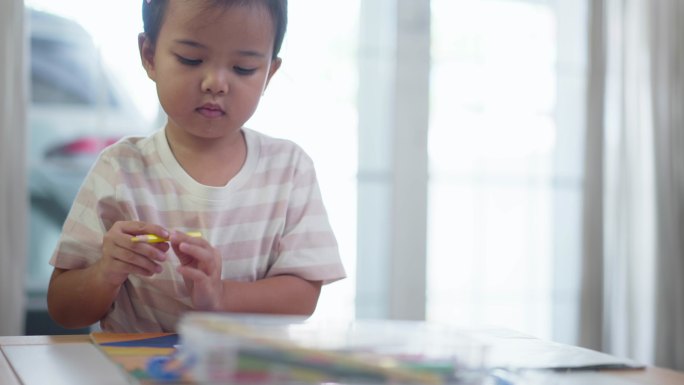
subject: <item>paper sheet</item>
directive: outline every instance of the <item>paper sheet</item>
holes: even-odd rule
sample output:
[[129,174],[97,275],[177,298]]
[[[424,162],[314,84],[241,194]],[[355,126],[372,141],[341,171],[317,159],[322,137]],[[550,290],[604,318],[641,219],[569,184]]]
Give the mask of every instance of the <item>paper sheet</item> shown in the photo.
[[64,343],[48,345],[25,345],[3,346],[2,349],[11,365],[24,385],[91,385],[95,384],[102,385],[122,385],[135,384],[136,382],[114,363],[105,357],[103,353],[91,343]]

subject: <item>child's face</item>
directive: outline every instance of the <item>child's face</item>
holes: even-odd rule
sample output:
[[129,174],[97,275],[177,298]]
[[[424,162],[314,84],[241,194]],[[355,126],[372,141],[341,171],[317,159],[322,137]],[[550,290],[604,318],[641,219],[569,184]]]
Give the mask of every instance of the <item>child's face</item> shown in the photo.
[[155,81],[161,105],[169,117],[168,130],[181,130],[188,134],[204,138],[218,138],[239,131],[243,125],[252,115],[269,80],[281,64],[279,59],[272,60],[274,37],[273,21],[267,9],[262,6],[234,6],[226,8],[201,8],[207,3],[198,1],[170,1],[155,48],[147,40],[142,43],[141,52],[146,70],[150,78]]

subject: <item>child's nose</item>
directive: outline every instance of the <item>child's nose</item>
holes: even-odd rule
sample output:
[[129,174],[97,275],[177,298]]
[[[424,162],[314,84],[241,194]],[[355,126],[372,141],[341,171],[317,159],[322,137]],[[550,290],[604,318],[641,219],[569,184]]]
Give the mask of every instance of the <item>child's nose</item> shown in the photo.
[[207,72],[204,77],[201,86],[203,92],[212,94],[216,95],[221,94],[227,94],[229,89],[228,80],[228,75],[226,69],[215,69]]

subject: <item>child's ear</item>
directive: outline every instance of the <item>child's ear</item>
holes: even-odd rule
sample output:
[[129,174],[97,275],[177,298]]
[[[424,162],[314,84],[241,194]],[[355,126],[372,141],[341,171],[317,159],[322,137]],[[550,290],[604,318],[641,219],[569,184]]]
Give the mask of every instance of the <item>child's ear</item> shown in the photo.
[[154,52],[154,47],[150,39],[143,33],[138,34],[138,43],[141,60],[142,65],[150,79],[155,80]]
[[282,63],[282,59],[280,57],[276,57],[276,58],[272,60],[268,75],[264,87],[264,91],[265,91],[270,81],[273,76],[278,70],[280,67]]

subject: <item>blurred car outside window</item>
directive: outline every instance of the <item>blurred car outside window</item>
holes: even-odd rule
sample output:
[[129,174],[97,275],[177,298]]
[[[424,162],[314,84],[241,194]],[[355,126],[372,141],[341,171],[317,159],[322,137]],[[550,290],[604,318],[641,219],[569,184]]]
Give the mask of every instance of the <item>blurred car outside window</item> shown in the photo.
[[154,127],[148,119],[144,118],[116,77],[102,62],[100,53],[89,33],[75,21],[52,13],[26,8],[30,35],[30,89],[28,162],[30,205],[29,259],[27,273],[27,291],[29,295],[29,307],[44,307],[44,298],[52,268],[48,263],[60,234],[63,223],[83,180],[101,150],[124,136],[147,133]]

